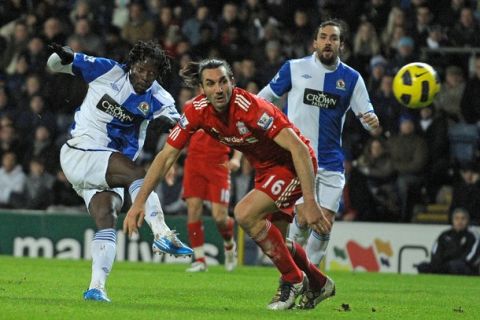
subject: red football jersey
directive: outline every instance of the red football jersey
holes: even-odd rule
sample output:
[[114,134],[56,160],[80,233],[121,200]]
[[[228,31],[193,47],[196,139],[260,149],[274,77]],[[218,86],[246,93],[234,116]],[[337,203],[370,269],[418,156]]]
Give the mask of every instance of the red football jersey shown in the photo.
[[215,161],[222,162],[227,162],[229,157],[230,149],[229,147],[215,139],[204,131],[203,130],[199,130],[194,133],[190,140],[187,151],[187,155],[189,158],[202,159],[211,159]]
[[316,162],[315,155],[307,140],[279,109],[272,104],[240,88],[234,88],[232,94],[228,111],[224,113],[218,113],[208,101],[205,95],[199,95],[186,105],[182,117],[170,134],[167,142],[175,148],[181,149],[185,146],[189,139],[197,130],[202,129],[208,134],[224,144],[241,151],[257,171],[265,170],[274,166],[284,166],[295,172],[291,154],[274,142],[273,138],[284,128],[292,128],[299,138],[307,144],[314,164]]

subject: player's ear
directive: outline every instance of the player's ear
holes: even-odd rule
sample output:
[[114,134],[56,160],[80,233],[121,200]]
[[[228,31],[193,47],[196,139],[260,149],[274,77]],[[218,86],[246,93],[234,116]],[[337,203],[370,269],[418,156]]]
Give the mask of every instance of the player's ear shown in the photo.
[[232,86],[236,86],[236,82],[234,77],[232,76],[231,75],[230,79]]

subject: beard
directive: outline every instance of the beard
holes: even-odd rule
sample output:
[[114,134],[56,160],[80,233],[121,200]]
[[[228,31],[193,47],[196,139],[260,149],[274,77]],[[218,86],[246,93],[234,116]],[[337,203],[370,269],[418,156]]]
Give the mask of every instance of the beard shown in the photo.
[[332,51],[329,52],[331,52],[331,56],[328,58],[323,55],[323,53],[319,54],[318,57],[321,63],[328,66],[331,66],[335,64],[337,59],[338,55]]

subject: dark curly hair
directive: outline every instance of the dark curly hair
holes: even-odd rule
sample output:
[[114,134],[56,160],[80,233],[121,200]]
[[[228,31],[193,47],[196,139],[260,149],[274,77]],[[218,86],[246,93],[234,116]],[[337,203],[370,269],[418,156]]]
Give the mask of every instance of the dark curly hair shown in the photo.
[[215,69],[223,66],[226,70],[228,77],[233,78],[233,73],[231,68],[229,64],[224,60],[218,59],[212,58],[214,59],[205,59],[199,62],[191,62],[180,71],[180,75],[182,78],[186,86],[191,87],[195,87],[201,85],[202,81],[201,77],[203,70],[208,69]]
[[157,81],[161,82],[166,77],[171,73],[171,67],[170,58],[157,42],[151,41],[146,42],[142,41],[138,41],[130,51],[126,63],[126,71],[130,70],[131,66],[137,62],[147,60],[145,59],[149,58],[154,61],[159,71],[159,75]]

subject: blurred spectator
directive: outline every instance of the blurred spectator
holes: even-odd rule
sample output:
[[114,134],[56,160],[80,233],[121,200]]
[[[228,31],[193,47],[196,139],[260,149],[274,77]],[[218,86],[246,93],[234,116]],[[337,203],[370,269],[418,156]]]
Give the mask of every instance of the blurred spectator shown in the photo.
[[435,203],[437,198],[437,194],[441,187],[451,183],[449,174],[450,166],[449,137],[448,139],[448,123],[444,114],[440,113],[435,114],[434,107],[431,106],[420,109],[420,132],[426,142],[428,150],[428,156],[425,168],[425,184],[427,195],[427,199],[429,203]]
[[46,47],[43,40],[40,36],[35,36],[29,39],[27,50],[26,53],[29,63],[29,71],[32,72],[42,73],[45,71],[45,67],[47,59],[47,52]]
[[68,38],[68,42],[73,41],[77,41],[81,48],[80,51],[88,54],[99,56],[103,56],[105,54],[105,50],[104,43],[100,37],[93,31],[91,26],[91,22],[85,18],[79,18],[76,22],[74,26],[74,33]]
[[83,0],[78,0],[75,4],[73,9],[71,11],[69,16],[71,24],[74,25],[81,19],[85,19],[90,22],[89,23],[93,24],[95,20],[94,15],[92,11],[88,2],[89,1]]
[[453,46],[464,47],[476,47],[480,46],[480,30],[478,25],[473,14],[473,10],[469,7],[465,7],[461,9],[459,19],[455,26],[451,32],[449,38]]
[[21,140],[19,135],[13,125],[13,121],[9,116],[4,116],[1,118],[0,133],[0,158],[4,154],[8,152],[13,152],[17,155],[17,159],[18,159],[17,163],[21,163],[25,152],[25,144],[24,140]]
[[290,57],[295,58],[299,58],[311,54],[311,51],[309,50],[312,40],[312,34],[314,33],[314,29],[311,24],[307,11],[304,9],[296,9],[294,15],[293,22],[293,26],[289,28],[288,32],[286,34],[288,40],[287,43],[289,48],[285,51],[288,51]]
[[429,34],[429,28],[431,23],[433,19],[433,15],[430,9],[426,4],[422,4],[415,8],[415,21],[409,33],[411,34],[413,39],[417,46],[421,47],[426,45],[426,40]]
[[56,122],[54,114],[47,110],[43,96],[36,94],[30,98],[29,109],[22,111],[19,115],[15,122],[16,127],[18,128],[19,132],[22,136],[27,138],[32,139],[34,135],[34,129],[38,126],[42,125],[47,127],[50,132],[55,132]]
[[239,17],[238,7],[236,3],[228,1],[224,4],[222,9],[222,13],[218,20],[218,34],[221,39],[223,33],[230,27],[235,27],[239,32],[245,31],[244,26]]
[[64,172],[60,169],[58,169],[54,183],[52,189],[53,196],[52,205],[62,207],[84,207],[84,202],[82,198],[76,193],[72,186],[68,181],[65,176]]
[[10,93],[15,103],[18,103],[22,96],[23,91],[22,89],[24,85],[29,71],[28,58],[25,54],[20,54],[16,60],[15,68],[15,72],[7,77],[7,81],[6,86]]
[[45,169],[48,173],[54,174],[57,170],[59,166],[59,149],[55,145],[53,140],[52,142],[52,134],[46,126],[41,125],[37,127],[36,126],[34,135],[33,140],[30,144],[26,150],[23,164],[24,168],[28,168],[29,163],[31,159],[36,158],[40,160],[44,163]]
[[415,126],[413,118],[405,113],[400,119],[399,134],[392,137],[388,140],[388,145],[392,159],[392,164],[397,175],[396,182],[396,186],[400,202],[400,220],[403,222],[410,222],[412,215],[413,205],[421,200],[415,197],[419,195],[421,186],[423,182],[423,175],[428,153],[427,145],[423,137],[415,133]]
[[434,273],[445,274],[468,275],[477,274],[478,270],[474,270],[473,266],[475,255],[475,251],[479,241],[473,232],[468,229],[469,223],[469,213],[464,209],[458,208],[454,210],[452,222],[452,228],[440,234],[434,245],[432,250],[431,261],[422,263],[417,266],[419,273]]
[[263,59],[259,57],[262,61],[257,61],[257,66],[259,66],[258,79],[260,85],[267,84],[275,75],[282,65],[285,59],[281,50],[281,45],[279,41],[272,40],[266,43]]
[[252,167],[246,158],[242,156],[240,170],[231,173],[232,187],[231,191],[232,195],[230,199],[231,203],[232,209],[238,201],[244,197],[249,191],[253,189],[254,183],[254,172]]
[[362,155],[358,159],[352,163],[361,174],[365,180],[366,185],[370,194],[369,198],[373,200],[369,207],[368,212],[364,212],[361,216],[363,221],[383,221],[388,220],[388,217],[398,213],[398,200],[395,194],[395,180],[393,164],[389,153],[386,149],[386,142],[382,139],[376,138],[372,138],[367,144]]
[[353,51],[356,63],[356,66],[360,73],[363,74],[368,73],[368,67],[370,59],[374,56],[380,53],[380,42],[374,27],[370,22],[362,22],[359,26],[353,40]]
[[390,51],[395,48],[397,44],[392,41],[397,40],[395,34],[399,32],[395,30],[403,30],[402,36],[406,35],[406,30],[407,26],[405,13],[398,7],[392,7],[388,15],[387,25],[383,30],[381,37],[382,43],[387,55],[389,56],[391,55]]
[[462,165],[460,169],[460,174],[453,186],[453,192],[450,209],[451,214],[457,208],[465,208],[471,215],[471,224],[476,225],[480,225],[480,177],[478,161],[476,162]]
[[189,19],[184,23],[182,28],[182,32],[189,40],[191,45],[194,46],[200,42],[201,38],[201,33],[200,29],[202,25],[210,25],[214,30],[214,24],[209,18],[209,10],[207,6],[201,4],[196,11],[195,16]]
[[23,208],[39,210],[44,210],[52,203],[53,199],[52,191],[55,177],[45,171],[45,166],[43,160],[36,158],[32,158],[29,162],[29,173],[25,180],[25,186],[23,192],[13,192],[11,196],[11,203],[14,208]]
[[217,47],[217,44],[215,40],[215,35],[214,30],[212,26],[208,24],[202,24],[200,27],[200,38],[198,43],[192,49],[192,53],[196,59],[200,59],[206,53],[211,51],[212,49]]
[[144,5],[140,2],[133,2],[128,6],[129,14],[129,19],[127,23],[123,26],[122,31],[122,38],[124,39],[132,45],[136,43],[139,40],[147,41],[152,39],[154,35],[155,30],[155,26],[153,22],[146,16]]
[[1,24],[5,24],[14,20],[20,17],[23,13],[27,11],[27,7],[26,2],[22,1],[14,0],[6,0],[0,2],[0,18]]
[[370,60],[370,64],[369,75],[370,75],[366,84],[368,92],[372,95],[376,94],[378,89],[379,89],[382,78],[386,73],[388,65],[387,60],[381,55],[374,55]]
[[112,25],[106,30],[105,39],[105,56],[116,61],[122,62],[126,61],[129,52],[131,48],[130,44],[121,37],[121,30],[117,27]]
[[462,116],[465,121],[470,124],[480,124],[480,60],[480,56],[475,57],[475,72],[472,78],[470,78],[467,82],[461,99],[460,106]]
[[404,36],[399,39],[398,44],[397,51],[392,60],[391,65],[394,72],[397,72],[400,68],[409,63],[416,61],[417,57],[415,51],[415,44],[412,38],[408,36]]
[[65,46],[67,37],[63,26],[61,21],[56,17],[50,17],[44,22],[43,27],[43,35],[45,39],[46,44],[57,43]]
[[14,116],[16,110],[15,109],[15,105],[10,101],[10,97],[8,92],[6,88],[1,86],[0,87],[0,117],[6,116],[9,115]]
[[237,86],[244,89],[247,87],[248,83],[257,81],[256,72],[256,67],[254,59],[246,58],[241,61],[240,66],[240,71],[238,75],[237,74],[235,78]]
[[379,89],[372,94],[372,102],[375,107],[375,112],[378,117],[383,129],[383,134],[388,137],[398,133],[398,119],[405,108],[397,101],[393,94],[393,76],[387,74],[382,77]]
[[16,192],[20,193],[24,192],[26,176],[21,167],[17,162],[17,157],[15,153],[11,151],[8,151],[2,154],[2,165],[0,168],[0,185],[2,186],[0,189],[0,207],[8,208],[12,206],[11,199],[11,195]]
[[445,80],[442,84],[440,92],[437,95],[434,100],[434,104],[437,111],[445,113],[449,120],[449,124],[451,125],[464,119],[460,107],[462,97],[466,86],[462,69],[457,66],[452,65],[447,67],[445,74]]
[[165,7],[161,7],[158,16],[157,21],[155,21],[155,28],[154,37],[157,38],[161,42],[165,42],[166,39],[169,33],[171,33],[173,28],[177,33],[179,30],[179,25],[174,16],[172,7],[168,6],[163,6]]
[[441,5],[437,7],[438,12],[437,13],[437,19],[439,23],[443,26],[448,29],[453,29],[454,25],[458,20],[460,16],[460,12],[466,5],[465,0],[446,0],[447,5]]
[[8,74],[12,74],[15,72],[17,60],[19,56],[27,47],[29,36],[28,28],[26,22],[22,20],[19,20],[15,22],[13,33],[8,41],[6,49],[0,55],[0,70],[5,70]]

